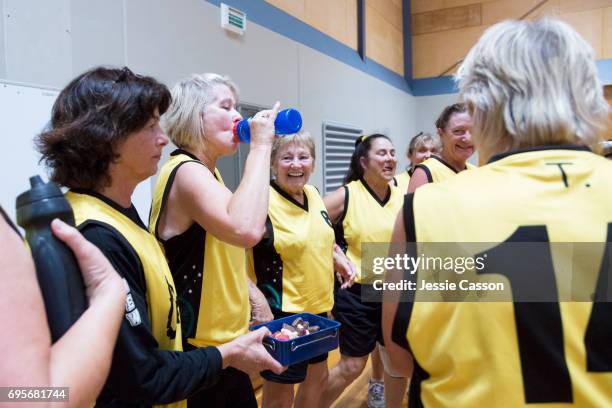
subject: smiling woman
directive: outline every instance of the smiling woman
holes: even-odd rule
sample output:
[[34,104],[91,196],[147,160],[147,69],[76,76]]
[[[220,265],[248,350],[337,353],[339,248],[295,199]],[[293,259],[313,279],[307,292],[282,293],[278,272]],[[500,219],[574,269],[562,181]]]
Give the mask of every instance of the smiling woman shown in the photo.
[[436,155],[416,166],[408,187],[408,193],[414,192],[421,185],[446,179],[464,170],[476,167],[466,162],[474,152],[474,147],[471,136],[472,119],[465,105],[460,102],[446,107],[440,115],[436,122],[437,131],[443,146],[442,151]]
[[[307,184],[313,169],[315,157],[314,143],[309,133],[304,132],[275,139],[271,159],[271,168],[274,179],[270,183],[268,216],[264,238],[249,253],[250,274],[267,297],[275,318],[285,317],[292,314],[306,312],[326,316],[333,306],[334,267],[344,273],[349,285],[354,274],[342,268],[350,265],[341,251],[334,251],[334,232],[322,199],[316,187]],[[264,372],[263,406],[307,408],[320,405],[319,398],[327,380],[327,352],[308,361],[292,365],[281,376],[268,371]],[[297,394],[294,399],[294,384],[300,384]]]
[[[336,239],[349,260],[355,264],[356,274],[355,285],[344,290],[336,289],[333,316],[342,323],[340,330],[340,346],[341,360],[330,372],[328,385],[322,397],[322,406],[329,406],[361,373],[365,367],[369,355],[382,340],[381,323],[381,302],[363,302],[361,296],[362,290],[370,290],[371,286],[362,272],[362,244],[376,242],[389,242],[394,222],[402,203],[403,192],[392,184],[397,162],[394,145],[388,137],[382,134],[363,135],[356,140],[355,149],[352,155],[350,167],[345,180],[347,184],[325,197],[325,203],[331,219],[335,226]],[[385,362],[385,397],[389,406],[401,399],[405,393],[406,378],[395,377],[388,370]],[[385,359],[384,348],[379,347],[381,358]]]

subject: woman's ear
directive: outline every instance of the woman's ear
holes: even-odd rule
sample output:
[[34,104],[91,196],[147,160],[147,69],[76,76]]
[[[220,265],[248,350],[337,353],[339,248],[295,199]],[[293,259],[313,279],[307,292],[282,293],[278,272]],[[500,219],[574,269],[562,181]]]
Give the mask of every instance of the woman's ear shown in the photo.
[[359,162],[363,170],[365,171],[367,167],[367,158],[365,157],[360,157],[359,160]]
[[202,138],[203,140],[205,135],[204,130],[204,114],[205,113],[201,112],[199,114],[200,122],[199,120],[200,134]]

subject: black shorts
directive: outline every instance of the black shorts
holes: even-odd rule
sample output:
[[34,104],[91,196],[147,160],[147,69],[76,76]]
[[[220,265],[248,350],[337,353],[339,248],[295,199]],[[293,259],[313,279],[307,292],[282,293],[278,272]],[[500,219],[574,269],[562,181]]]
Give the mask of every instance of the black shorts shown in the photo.
[[[267,370],[260,373],[265,380],[272,382],[284,384],[296,384],[301,383],[305,380],[309,363],[310,364],[315,364],[323,362],[328,359],[328,352],[303,362],[291,365],[284,372],[279,375],[276,374],[271,371]],[[276,310],[273,310],[274,318],[277,319],[293,315],[294,313],[288,313]],[[327,313],[322,313],[318,315],[327,318]]]
[[210,408],[256,408],[258,407],[250,377],[245,373],[232,367],[222,370],[220,380],[213,386],[198,392],[187,399],[187,408],[193,408],[205,407]]
[[351,287],[346,289],[340,289],[336,281],[334,293],[335,304],[332,313],[335,320],[341,323],[340,332],[339,345],[341,354],[350,357],[364,357],[371,353],[375,348],[377,342],[383,345],[381,324],[382,312],[382,306],[381,302],[362,302],[361,297],[361,292],[362,288],[368,290],[367,286],[356,283]]

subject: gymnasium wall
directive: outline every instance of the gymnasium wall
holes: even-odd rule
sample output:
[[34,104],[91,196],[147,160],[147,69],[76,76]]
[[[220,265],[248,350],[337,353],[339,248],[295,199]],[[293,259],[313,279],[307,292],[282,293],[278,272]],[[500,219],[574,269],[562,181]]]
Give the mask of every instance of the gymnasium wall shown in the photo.
[[[0,30],[0,79],[49,87],[61,88],[73,77],[86,69],[99,64],[127,65],[137,72],[155,76],[170,86],[183,77],[195,72],[217,72],[230,75],[240,86],[242,101],[263,105],[271,105],[277,100],[300,109],[304,117],[304,126],[315,138],[317,150],[321,152],[323,121],[334,121],[362,127],[366,132],[386,132],[392,137],[399,151],[405,151],[410,135],[414,135],[415,98],[401,89],[327,55],[250,21],[245,36],[229,34],[221,28],[218,5],[202,0],[45,0],[0,0],[0,7],[3,11]],[[317,156],[316,169],[311,181],[322,188],[321,154]]]
[[[404,56],[402,10],[402,0],[365,0],[365,16],[366,56],[379,63],[400,75],[404,76]],[[267,0],[265,1],[346,45],[357,50],[357,0]]]
[[[486,28],[502,20],[510,18],[519,18],[541,2],[541,0],[412,0],[411,6],[412,20],[412,57],[414,78],[435,77],[440,75],[460,59],[464,57]],[[557,17],[574,27],[594,48],[598,60],[612,58],[612,0],[549,0],[531,14],[529,18],[534,18],[546,15]]]

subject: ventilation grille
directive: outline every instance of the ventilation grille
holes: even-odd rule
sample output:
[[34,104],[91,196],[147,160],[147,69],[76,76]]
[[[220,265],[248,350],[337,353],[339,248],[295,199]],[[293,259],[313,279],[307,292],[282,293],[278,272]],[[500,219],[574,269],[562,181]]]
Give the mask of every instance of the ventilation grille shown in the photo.
[[350,164],[351,157],[354,150],[355,140],[362,134],[363,130],[353,126],[330,122],[323,122],[323,140],[324,146],[323,163],[324,175],[323,186],[324,194],[328,194],[343,185],[343,181]]
[[221,3],[221,26],[225,29],[237,33],[241,35],[245,32],[246,28],[246,14],[242,11],[232,7],[228,6],[227,4]]

